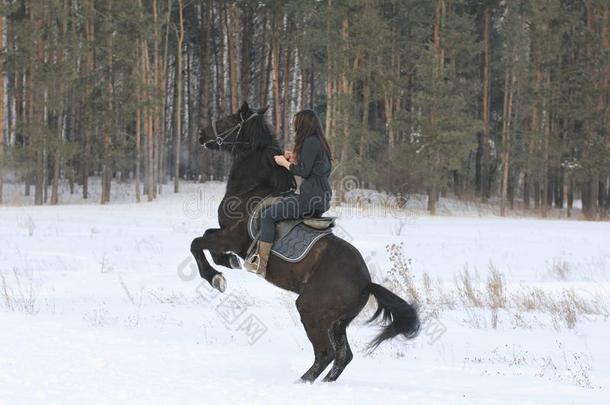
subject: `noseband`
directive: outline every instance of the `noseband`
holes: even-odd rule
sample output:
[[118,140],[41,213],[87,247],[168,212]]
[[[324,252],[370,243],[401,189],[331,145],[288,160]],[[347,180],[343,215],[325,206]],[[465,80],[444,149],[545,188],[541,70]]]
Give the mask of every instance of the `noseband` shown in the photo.
[[[216,121],[212,121],[212,127],[215,137],[215,142],[220,149],[224,143],[225,144],[233,145],[232,150],[234,149],[236,144],[249,144],[249,142],[241,141],[238,140],[242,129],[244,124],[254,117],[258,116],[260,113],[255,112],[250,115],[247,119],[244,119],[242,114],[240,111],[240,122],[234,126],[223,132],[219,134],[216,127]],[[234,141],[230,141],[226,139],[236,131],[237,131]]]

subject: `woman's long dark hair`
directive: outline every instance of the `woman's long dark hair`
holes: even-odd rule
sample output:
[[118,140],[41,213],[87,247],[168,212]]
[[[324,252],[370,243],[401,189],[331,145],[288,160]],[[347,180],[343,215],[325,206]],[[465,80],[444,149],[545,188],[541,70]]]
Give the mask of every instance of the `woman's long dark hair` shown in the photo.
[[318,138],[329,160],[332,160],[332,154],[324,133],[320,119],[314,111],[309,109],[298,112],[295,116],[294,126],[295,128],[295,144],[294,151],[297,156],[300,155],[305,139],[310,136],[314,136]]

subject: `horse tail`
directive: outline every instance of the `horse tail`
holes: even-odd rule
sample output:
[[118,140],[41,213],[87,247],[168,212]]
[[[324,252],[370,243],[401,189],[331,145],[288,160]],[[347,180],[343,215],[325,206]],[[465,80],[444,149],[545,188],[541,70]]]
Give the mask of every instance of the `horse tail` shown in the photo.
[[372,322],[381,315],[384,323],[388,323],[369,345],[369,351],[373,351],[384,341],[395,337],[401,335],[408,339],[415,338],[420,330],[420,322],[417,309],[395,294],[382,286],[374,283],[370,283],[369,288],[369,292],[376,298],[378,305],[377,310],[368,322]]

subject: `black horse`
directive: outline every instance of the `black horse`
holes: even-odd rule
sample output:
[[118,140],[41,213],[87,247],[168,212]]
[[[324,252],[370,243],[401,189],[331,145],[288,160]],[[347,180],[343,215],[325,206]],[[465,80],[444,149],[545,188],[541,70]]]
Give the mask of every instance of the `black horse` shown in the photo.
[[[301,379],[312,383],[333,360],[334,365],[323,381],[335,381],[353,358],[346,335],[346,328],[365,306],[371,294],[377,299],[378,308],[370,322],[383,314],[383,319],[387,324],[382,331],[371,343],[371,350],[385,340],[401,335],[407,338],[414,338],[419,330],[420,322],[415,308],[393,293],[372,281],[364,260],[358,250],[345,240],[331,234],[319,240],[302,261],[291,264],[271,254],[265,280],[279,287],[298,294],[296,305],[308,337],[313,346],[315,361]],[[252,211],[254,203],[269,195],[276,195],[289,190],[294,186],[294,178],[286,169],[276,165],[272,156],[282,153],[264,115],[267,109],[251,110],[245,102],[239,111],[216,122],[201,131],[200,143],[207,148],[232,153],[233,159],[225,195],[218,209],[219,229],[208,229],[203,236],[192,240],[191,251],[196,260],[201,277],[223,292],[226,284],[224,277],[209,264],[202,251],[208,250],[216,264],[232,268],[240,266],[236,255],[245,258],[251,241],[247,231],[248,213]]]

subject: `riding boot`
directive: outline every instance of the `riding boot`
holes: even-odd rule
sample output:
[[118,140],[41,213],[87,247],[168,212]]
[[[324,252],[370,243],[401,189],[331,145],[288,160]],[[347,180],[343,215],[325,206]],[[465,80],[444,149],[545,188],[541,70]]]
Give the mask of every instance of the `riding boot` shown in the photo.
[[244,266],[249,271],[257,274],[264,278],[265,278],[267,265],[272,246],[272,243],[266,242],[258,241],[257,246],[257,251],[252,255],[246,259]]

